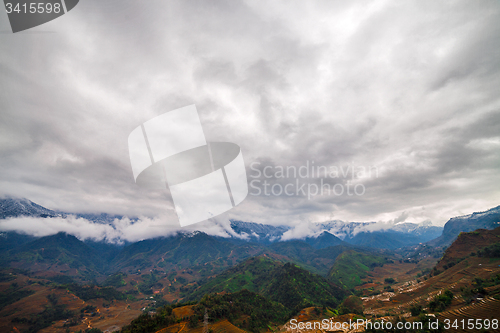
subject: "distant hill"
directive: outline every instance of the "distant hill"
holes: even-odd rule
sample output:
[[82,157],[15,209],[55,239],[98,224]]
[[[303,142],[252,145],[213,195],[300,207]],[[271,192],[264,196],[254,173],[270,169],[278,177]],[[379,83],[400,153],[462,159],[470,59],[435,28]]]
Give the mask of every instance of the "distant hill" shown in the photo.
[[[0,232],[0,254],[7,251],[11,250],[16,247],[34,240],[37,238],[29,235],[20,234],[13,232]],[[1,255],[2,259],[5,259],[6,253],[5,255]]]
[[55,235],[38,238],[14,248],[8,252],[8,259],[13,266],[20,268],[44,271],[60,272],[69,275],[77,275],[87,279],[93,279],[101,272],[105,270],[105,262],[102,255],[98,252],[73,236],[61,232]]
[[269,299],[281,303],[287,308],[297,310],[309,306],[325,306],[336,307],[342,299],[346,296],[346,292],[341,288],[329,282],[325,278],[307,271],[291,263],[283,263],[264,257],[256,257],[241,263],[210,280],[190,295],[185,300],[199,299],[205,294],[225,292],[234,292],[245,289],[258,293]]
[[355,247],[347,243],[341,243],[343,244],[320,249],[316,249],[304,241],[298,240],[292,240],[290,241],[274,243],[268,246],[269,251],[282,256],[289,261],[291,261],[299,264],[303,267],[317,274],[326,275],[333,264],[337,256],[345,250],[354,248]]
[[451,244],[461,232],[469,232],[478,229],[487,229],[491,230],[500,226],[500,205],[484,212],[476,212],[472,214],[452,218],[445,224],[442,235],[438,238],[429,242],[429,245],[436,246],[443,246]]
[[415,243],[411,241],[413,237],[407,235],[392,231],[386,231],[384,232],[376,231],[373,232],[361,232],[357,234],[349,240],[351,244],[375,248],[391,249],[395,249],[407,246]]
[[199,267],[200,270],[205,270],[207,275],[213,273],[212,268],[217,268],[221,269],[227,267],[232,266],[236,263],[246,258],[257,255],[263,251],[263,247],[257,244],[249,244],[245,243],[240,245],[225,241],[222,239],[208,235],[199,231],[188,234],[179,234],[175,236],[149,239],[134,243],[127,246],[114,258],[110,264],[115,271],[119,270],[134,271],[147,269],[155,267],[168,270],[173,268],[188,267]]
[[428,241],[440,236],[443,228],[435,227],[430,227],[423,231],[423,235],[417,233],[420,231],[416,229],[409,232],[400,232],[395,230],[391,230],[367,232],[360,232],[348,240],[349,243],[355,245],[373,248],[384,249],[396,249],[427,242]]

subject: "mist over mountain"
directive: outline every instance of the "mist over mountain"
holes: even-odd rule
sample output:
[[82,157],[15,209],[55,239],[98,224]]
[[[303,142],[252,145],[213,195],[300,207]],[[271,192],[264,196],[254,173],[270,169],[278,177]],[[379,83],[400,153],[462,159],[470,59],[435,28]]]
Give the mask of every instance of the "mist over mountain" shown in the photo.
[[394,248],[422,243],[440,236],[442,228],[423,223],[419,224],[407,223],[392,224],[388,223],[349,222],[335,221],[324,223],[306,223],[294,226],[275,226],[243,221],[231,221],[227,222],[215,220],[189,228],[183,228],[171,226],[162,226],[161,218],[142,218],[104,214],[69,214],[62,212],[56,212],[36,204],[27,199],[6,198],[0,200],[1,231],[17,232],[38,237],[51,235],[62,232],[74,235],[83,240],[104,241],[110,243],[122,244],[139,241],[144,239],[173,236],[179,233],[189,233],[198,229],[210,235],[262,244],[270,244],[274,242],[300,239],[317,249],[340,244],[346,242],[351,244],[379,248]]
[[278,226],[266,225],[257,223],[249,222],[235,221],[231,221],[231,228],[239,235],[248,240],[258,242],[265,243],[269,243],[280,239],[283,234],[290,229],[290,227],[282,226]]
[[348,222],[336,221],[324,223],[308,223],[293,227],[275,226],[236,221],[231,221],[231,226],[235,232],[243,236],[249,241],[267,244],[278,241],[302,240],[315,248],[319,249],[341,244],[346,243],[368,247],[394,249],[401,247],[424,243],[440,236],[442,232],[443,228],[424,222],[419,224],[413,223],[400,223],[396,224],[368,222]]
[[[491,229],[497,226],[500,220],[500,206],[484,212],[451,218],[444,227],[433,226],[430,221],[415,223],[393,221],[388,223],[378,222],[353,222],[333,221],[322,223],[305,223],[294,226],[277,226],[232,220],[226,222],[214,219],[206,223],[186,228],[161,225],[161,218],[143,218],[104,214],[70,214],[51,210],[25,199],[4,198],[0,200],[0,231],[10,233],[14,232],[37,237],[52,235],[63,232],[73,235],[82,240],[120,244],[127,244],[146,239],[174,236],[178,234],[188,234],[198,230],[208,235],[247,242],[267,245],[277,242],[300,240],[317,249],[344,244],[383,249],[394,249],[432,241],[436,244],[447,245],[462,231],[470,231],[479,228]],[[4,239],[8,238],[10,242],[22,242],[21,237],[4,234]]]

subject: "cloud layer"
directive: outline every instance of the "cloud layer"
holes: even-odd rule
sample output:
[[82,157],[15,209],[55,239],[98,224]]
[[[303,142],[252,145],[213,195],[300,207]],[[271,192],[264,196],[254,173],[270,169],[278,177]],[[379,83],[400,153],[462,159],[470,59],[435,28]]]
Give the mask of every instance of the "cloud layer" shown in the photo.
[[[362,195],[256,195],[252,195],[220,220],[234,219],[275,224],[300,225],[312,221],[342,220],[351,221],[390,221],[406,213],[406,221],[442,223],[454,216],[484,210],[499,204],[500,162],[500,8],[495,1],[483,1],[480,6],[468,1],[443,2],[427,1],[272,2],[120,1],[82,2],[65,16],[23,33],[10,34],[6,12],[0,13],[0,77],[0,194],[25,197],[49,208],[71,212],[104,212],[134,216],[150,216],[140,222],[147,225],[162,216],[171,226],[178,223],[169,191],[143,191],[134,184],[127,148],[127,135],[139,124],[162,113],[191,104],[197,106],[207,140],[234,142],[241,146],[249,177],[254,173],[250,164],[259,161],[261,170],[267,166],[302,166],[308,162],[323,166],[376,166],[379,176],[299,179],[308,184],[362,184],[366,190]],[[99,231],[112,238],[119,232],[127,239],[146,237],[138,226],[123,219],[111,228]],[[84,222],[76,219],[65,222],[55,220],[44,226],[47,230],[83,229]],[[266,178],[271,185],[293,183],[296,179]]]
[[66,217],[44,218],[31,217],[25,216],[0,220],[0,231],[8,232],[13,231],[37,237],[41,237],[53,235],[59,232],[63,232],[73,235],[81,240],[86,240],[101,241],[109,243],[121,244],[125,241],[130,243],[152,238],[173,236],[179,233],[189,233],[197,230],[202,231],[209,235],[227,238],[233,236],[237,238],[245,239],[249,236],[236,234],[230,227],[229,222],[216,219],[212,219],[193,226],[182,228],[176,224],[169,224],[167,221],[172,219],[165,216],[153,218],[142,217],[142,218],[131,220],[127,218],[114,219],[111,223],[101,223],[71,215]]

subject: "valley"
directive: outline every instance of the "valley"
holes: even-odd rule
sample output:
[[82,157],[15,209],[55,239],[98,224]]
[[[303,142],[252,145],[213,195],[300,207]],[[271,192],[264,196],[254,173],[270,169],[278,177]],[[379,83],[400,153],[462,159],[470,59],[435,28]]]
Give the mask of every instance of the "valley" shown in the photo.
[[[333,234],[332,225],[318,231],[315,237],[285,241],[271,241],[265,236],[267,231],[275,237],[287,229],[250,223],[231,222],[235,233],[254,232],[260,237],[245,240],[212,236],[199,231],[123,244],[113,244],[80,239],[65,232],[38,238],[5,231],[2,235],[0,282],[0,332],[143,332],[200,333],[207,329],[213,332],[311,331],[290,328],[290,319],[305,323],[326,319],[332,322],[361,319],[372,322],[405,320],[410,321],[477,319],[496,319],[500,310],[500,228],[495,228],[500,218],[497,207],[488,214],[472,214],[470,224],[481,227],[472,230],[470,225],[452,238],[465,219],[450,219],[453,229],[446,224],[442,235],[430,241],[397,248],[387,247],[383,241],[379,247],[355,245],[348,236],[343,240]],[[40,219],[59,215],[34,205]],[[345,232],[354,225],[345,224],[339,229]],[[378,232],[373,239],[380,239],[385,233]],[[389,243],[395,233],[391,230],[387,239]]]

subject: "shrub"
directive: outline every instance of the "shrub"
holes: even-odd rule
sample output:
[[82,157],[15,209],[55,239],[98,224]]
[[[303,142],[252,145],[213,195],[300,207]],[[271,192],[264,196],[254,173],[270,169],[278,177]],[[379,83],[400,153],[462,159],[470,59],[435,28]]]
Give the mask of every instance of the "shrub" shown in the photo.
[[435,311],[440,312],[446,309],[451,303],[453,299],[453,294],[450,290],[446,290],[440,295],[436,296],[433,300],[429,302],[429,308],[431,311]]
[[416,316],[421,315],[419,314],[423,312],[423,307],[420,305],[415,305],[411,307],[410,310],[412,316]]
[[485,247],[477,252],[479,257],[494,258],[500,258],[500,243],[495,243],[495,244]]

